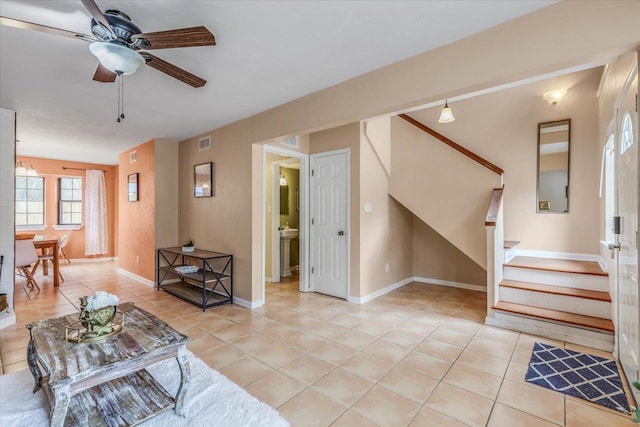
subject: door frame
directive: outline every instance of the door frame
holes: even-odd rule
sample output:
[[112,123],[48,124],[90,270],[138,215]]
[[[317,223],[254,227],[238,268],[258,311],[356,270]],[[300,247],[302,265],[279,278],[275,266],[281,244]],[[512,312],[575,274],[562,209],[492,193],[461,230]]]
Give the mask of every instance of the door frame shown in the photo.
[[[267,182],[267,153],[276,154],[295,158],[300,161],[300,181],[299,185],[300,211],[299,242],[300,253],[299,262],[299,290],[305,292],[311,291],[309,273],[309,240],[308,236],[309,224],[309,155],[299,152],[265,144],[263,148],[263,175],[262,219],[263,223],[262,238],[263,255],[261,265],[261,296],[263,305],[266,301],[265,279],[266,265],[266,244],[272,245],[272,265],[273,263],[273,247],[276,240],[273,228],[277,231],[278,225],[274,218],[280,219],[275,214],[276,208],[279,216],[279,188],[273,188],[273,201],[272,214],[268,223],[266,219],[267,213],[266,189],[268,185],[274,186],[279,181],[274,177],[273,182]],[[272,242],[266,242],[266,227],[272,227]],[[279,251],[279,239],[276,252]],[[275,206],[277,201],[277,209]],[[277,257],[279,262],[279,254]]]
[[[619,144],[620,129],[618,128],[621,117],[619,117],[621,105],[634,80],[640,77],[638,70],[638,57],[636,56],[632,66],[627,75],[625,82],[620,93],[617,97],[613,104],[614,116],[612,122],[615,132],[614,147],[615,145],[615,160],[614,164],[615,172],[615,196],[614,205],[615,215],[619,215],[618,178],[618,158],[620,149]],[[619,257],[620,252],[616,250],[615,263],[615,294],[616,306],[615,308],[616,328],[614,339],[614,358],[619,361],[622,368],[622,374],[625,378],[634,397],[638,402],[640,397],[640,393],[630,384],[637,379],[628,377],[628,372],[625,367],[621,362],[621,333],[620,292],[620,287],[618,271]],[[640,137],[640,117],[638,116],[640,113],[636,112],[635,144],[640,144],[639,135]],[[640,148],[639,146],[636,162],[637,173],[640,173]],[[619,244],[619,236],[615,235],[615,242]],[[640,188],[640,174],[637,182],[639,190]],[[635,207],[637,215],[640,206],[636,205]],[[640,263],[640,252],[638,262]]]
[[[346,243],[346,266],[345,273],[346,278],[345,285],[345,300],[349,301],[351,297],[350,292],[350,266],[351,254],[350,249],[351,245],[350,220],[351,207],[350,192],[350,148],[346,148],[311,154],[310,161],[309,177],[311,178],[311,174],[313,165],[313,161],[317,158],[340,154],[346,154],[346,219],[345,223]],[[312,247],[311,243],[314,239],[314,229],[311,227],[309,242],[309,260],[311,260]],[[313,279],[309,267],[309,280],[310,290],[314,292]],[[309,179],[309,200],[312,196],[312,192],[311,179]],[[309,204],[309,223],[312,212]]]

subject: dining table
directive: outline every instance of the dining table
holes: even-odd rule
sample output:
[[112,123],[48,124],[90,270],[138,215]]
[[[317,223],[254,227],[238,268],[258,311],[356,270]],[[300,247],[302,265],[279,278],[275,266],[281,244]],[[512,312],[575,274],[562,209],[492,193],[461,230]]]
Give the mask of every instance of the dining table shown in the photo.
[[[37,238],[31,238],[36,249],[40,251],[42,255],[49,253],[53,254],[52,255],[53,282],[54,288],[59,287],[60,283],[59,264],[59,238],[52,238],[45,236],[41,239],[38,235]],[[48,264],[47,260],[42,260],[43,264],[43,274],[48,276]],[[16,239],[23,239],[24,235],[16,234]]]

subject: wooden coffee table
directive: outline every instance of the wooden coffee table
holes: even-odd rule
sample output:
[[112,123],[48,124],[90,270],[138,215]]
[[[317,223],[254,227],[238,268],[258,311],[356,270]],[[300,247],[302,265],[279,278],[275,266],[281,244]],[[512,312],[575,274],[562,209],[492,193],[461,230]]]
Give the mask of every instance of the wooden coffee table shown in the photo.
[[[174,330],[161,320],[131,303],[126,303],[118,305],[118,311],[123,312],[125,316],[123,332],[102,341],[78,344],[65,341],[65,327],[79,319],[77,314],[39,321],[26,325],[32,335],[28,347],[28,363],[35,380],[34,393],[42,388],[50,409],[51,426],[76,425],[105,426],[129,426],[138,424],[168,409],[175,408],[176,414],[183,416],[183,400],[190,381],[190,368],[185,354],[188,337]],[[144,368],[172,357],[176,358],[181,374],[181,383],[174,399]],[[39,367],[45,371],[44,377]]]

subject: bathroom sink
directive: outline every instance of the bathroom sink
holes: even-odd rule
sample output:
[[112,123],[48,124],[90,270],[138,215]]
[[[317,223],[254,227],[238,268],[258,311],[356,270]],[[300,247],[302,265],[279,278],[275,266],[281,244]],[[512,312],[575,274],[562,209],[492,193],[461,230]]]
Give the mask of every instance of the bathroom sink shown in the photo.
[[280,238],[286,240],[291,240],[297,237],[298,237],[298,229],[288,228],[290,229],[280,230]]

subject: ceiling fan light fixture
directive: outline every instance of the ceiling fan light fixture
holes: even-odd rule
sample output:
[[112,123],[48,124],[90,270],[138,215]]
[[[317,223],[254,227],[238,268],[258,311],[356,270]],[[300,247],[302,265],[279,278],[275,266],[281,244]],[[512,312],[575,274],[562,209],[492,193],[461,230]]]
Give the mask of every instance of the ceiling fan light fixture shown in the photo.
[[113,72],[120,75],[128,75],[132,74],[146,62],[143,56],[129,48],[115,43],[99,42],[95,42],[90,44],[89,48],[92,54],[96,56],[104,67]]
[[441,112],[440,116],[438,120],[439,123],[449,123],[454,121],[456,117],[454,117],[451,109],[448,105],[447,101],[445,99],[445,104],[442,109]]

